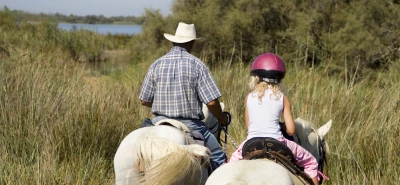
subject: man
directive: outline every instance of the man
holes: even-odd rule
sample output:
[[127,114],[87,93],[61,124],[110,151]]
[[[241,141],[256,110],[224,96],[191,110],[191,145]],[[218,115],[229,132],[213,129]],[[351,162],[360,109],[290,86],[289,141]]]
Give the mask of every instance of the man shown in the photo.
[[206,145],[210,150],[212,155],[211,160],[212,167],[215,169],[221,165],[226,161],[226,156],[214,135],[210,133],[205,124],[201,121],[204,117],[202,110],[202,103],[206,104],[211,113],[217,118],[219,123],[223,125],[228,124],[228,120],[227,115],[223,114],[218,98],[222,95],[221,94],[215,83],[207,66],[198,58],[190,54],[195,41],[200,42],[206,40],[203,38],[197,38],[195,28],[193,24],[187,24],[180,22],[174,35],[164,33],[165,38],[173,43],[172,50],[157,60],[150,66],[143,83],[139,98],[142,105],[152,108],[152,112],[155,116],[152,120],[153,124],[160,120],[170,118],[178,120],[185,124],[191,131],[198,131],[204,136]]

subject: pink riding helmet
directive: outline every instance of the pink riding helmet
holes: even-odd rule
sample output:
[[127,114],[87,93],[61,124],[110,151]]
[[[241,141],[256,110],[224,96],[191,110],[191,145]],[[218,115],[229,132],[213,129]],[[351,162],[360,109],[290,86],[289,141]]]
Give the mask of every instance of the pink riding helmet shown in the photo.
[[264,81],[272,83],[280,83],[283,78],[284,78],[286,70],[285,67],[283,60],[277,55],[270,53],[266,53],[257,57],[254,61],[251,68],[251,75],[258,76]]

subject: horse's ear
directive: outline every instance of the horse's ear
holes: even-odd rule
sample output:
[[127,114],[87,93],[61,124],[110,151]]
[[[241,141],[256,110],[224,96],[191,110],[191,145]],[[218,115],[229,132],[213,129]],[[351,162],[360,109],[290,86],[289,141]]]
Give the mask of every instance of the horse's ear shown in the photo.
[[332,124],[332,120],[329,120],[326,124],[320,127],[317,132],[319,133],[317,134],[321,137],[324,137],[330,129]]

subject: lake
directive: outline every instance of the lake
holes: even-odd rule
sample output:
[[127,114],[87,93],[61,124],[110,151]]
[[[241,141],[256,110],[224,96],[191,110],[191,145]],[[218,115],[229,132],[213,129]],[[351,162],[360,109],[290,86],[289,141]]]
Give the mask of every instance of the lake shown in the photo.
[[60,28],[68,31],[74,29],[72,28],[82,29],[86,29],[90,30],[95,31],[101,34],[107,34],[109,33],[113,35],[120,34],[124,34],[131,35],[141,33],[142,30],[140,25],[127,25],[107,24],[94,24],[66,23],[59,23],[58,26]]

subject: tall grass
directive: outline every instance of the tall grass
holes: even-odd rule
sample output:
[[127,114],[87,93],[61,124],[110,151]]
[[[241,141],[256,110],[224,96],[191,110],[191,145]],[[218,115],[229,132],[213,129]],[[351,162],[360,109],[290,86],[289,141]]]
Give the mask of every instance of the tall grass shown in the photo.
[[[61,51],[33,57],[13,53],[8,59],[1,62],[0,93],[1,132],[0,149],[2,154],[0,158],[1,184],[113,184],[113,171],[112,160],[119,143],[129,132],[137,128],[143,119],[151,116],[149,109],[141,107],[137,98],[141,82],[149,63],[141,63],[107,77],[92,77],[81,68],[71,64],[71,59]],[[326,75],[323,70],[297,68],[289,65],[289,71],[284,81],[286,91],[292,103],[294,116],[310,120],[319,126],[333,118],[333,126],[326,139],[330,147],[326,174],[332,179],[326,184],[397,184],[400,173],[398,166],[400,162],[397,156],[400,150],[398,125],[399,121],[400,97],[399,93],[400,87],[398,71],[400,66],[393,66],[393,70],[380,74],[374,82],[363,82],[350,86],[337,76]],[[221,100],[225,103],[227,109],[234,116],[230,132],[236,142],[241,142],[246,136],[243,120],[243,100],[248,91],[247,87],[249,66],[242,64],[236,64],[228,68],[227,63],[214,67],[212,72],[223,93]],[[234,149],[233,145],[228,145],[228,156]]]
[[135,128],[138,113],[134,109],[136,102],[135,93],[121,86],[106,85],[107,81],[94,83],[92,79],[83,77],[82,69],[76,69],[64,63],[69,60],[61,55],[48,53],[34,58],[13,55],[7,60],[1,63],[1,83],[2,90],[0,94],[1,132],[1,169],[2,173],[1,184],[102,184],[112,178],[112,165],[111,161],[119,142],[127,132]]

